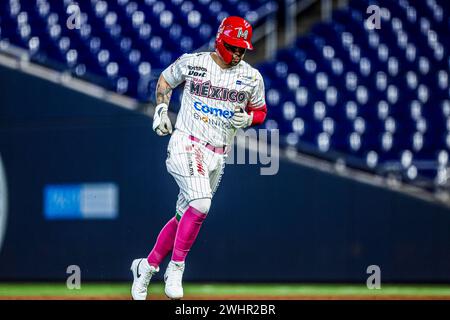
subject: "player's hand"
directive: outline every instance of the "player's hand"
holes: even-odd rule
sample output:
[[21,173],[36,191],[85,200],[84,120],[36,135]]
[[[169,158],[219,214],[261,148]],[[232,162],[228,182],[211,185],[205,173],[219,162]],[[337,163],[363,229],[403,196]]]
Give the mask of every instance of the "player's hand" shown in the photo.
[[248,114],[243,110],[241,108],[237,108],[239,109],[236,109],[234,114],[230,121],[233,126],[238,129],[243,128],[249,127],[251,125],[253,118],[253,113],[249,114]]
[[164,103],[160,103],[155,109],[155,111],[153,119],[153,130],[160,136],[164,136],[172,133],[172,125],[170,120],[168,116],[168,105]]

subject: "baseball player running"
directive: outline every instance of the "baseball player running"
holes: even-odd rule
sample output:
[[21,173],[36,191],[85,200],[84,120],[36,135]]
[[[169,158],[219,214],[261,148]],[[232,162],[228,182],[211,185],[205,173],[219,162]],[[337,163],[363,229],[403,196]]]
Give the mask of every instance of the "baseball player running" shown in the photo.
[[[172,251],[171,259],[164,274],[165,294],[172,299],[181,299],[183,295],[182,279],[186,257],[192,246],[209,211],[212,199],[220,182],[224,169],[226,156],[237,130],[262,123],[266,116],[267,110],[265,102],[263,79],[258,71],[242,60],[247,50],[254,49],[251,43],[252,27],[247,21],[239,17],[231,16],[223,20],[218,30],[215,43],[215,52],[184,54],[162,72],[156,88],[156,107],[153,120],[153,130],[160,136],[171,134],[168,149],[166,163],[167,170],[174,178],[180,189],[176,205],[176,214],[161,230],[154,246],[147,258],[136,259],[132,262],[131,269],[134,279],[131,291],[134,300],[145,300],[147,296],[147,288],[152,276],[159,271],[160,262]],[[173,89],[184,82],[183,96],[174,131],[168,115],[168,107]]]

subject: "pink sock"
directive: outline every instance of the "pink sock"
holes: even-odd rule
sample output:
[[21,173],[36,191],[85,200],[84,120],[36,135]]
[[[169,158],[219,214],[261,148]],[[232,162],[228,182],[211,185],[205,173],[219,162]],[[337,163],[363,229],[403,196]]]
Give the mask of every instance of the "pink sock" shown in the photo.
[[178,223],[177,219],[174,217],[168,221],[166,225],[163,227],[158,236],[156,243],[154,247],[148,256],[147,260],[149,264],[157,268],[162,261],[173,248],[174,244],[175,237],[177,232]]
[[189,206],[185,213],[183,215],[179,223],[175,239],[175,242],[172,254],[172,260],[179,262],[184,261],[198,234],[202,224],[207,215],[199,211],[194,208]]

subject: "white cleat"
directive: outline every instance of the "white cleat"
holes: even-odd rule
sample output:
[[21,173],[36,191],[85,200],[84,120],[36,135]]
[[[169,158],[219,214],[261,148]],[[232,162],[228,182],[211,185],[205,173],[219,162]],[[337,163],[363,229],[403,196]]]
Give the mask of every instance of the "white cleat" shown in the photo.
[[164,276],[165,286],[165,293],[168,298],[173,299],[181,299],[183,296],[182,278],[185,267],[185,262],[178,262],[170,261],[167,268]]
[[148,264],[147,258],[142,258],[140,259],[135,259],[132,263],[130,270],[132,271],[133,275],[133,282],[131,290],[131,293],[134,300],[146,300],[147,296],[147,289],[150,281],[152,277],[155,273],[159,271],[159,267],[156,268]]

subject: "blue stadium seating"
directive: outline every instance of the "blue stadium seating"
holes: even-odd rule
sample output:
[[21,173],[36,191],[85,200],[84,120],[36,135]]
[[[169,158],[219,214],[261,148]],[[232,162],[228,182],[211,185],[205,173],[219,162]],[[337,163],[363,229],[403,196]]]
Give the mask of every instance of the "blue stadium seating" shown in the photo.
[[[256,23],[260,18],[255,10],[270,2],[269,0],[247,1],[228,0],[224,1],[208,0],[191,1],[187,0],[171,0],[167,1],[149,0],[111,0],[61,1],[39,0],[22,1],[18,0],[0,0],[0,39],[6,40],[15,45],[29,50],[33,60],[63,70],[69,70],[75,75],[97,83],[111,90],[134,97],[141,101],[148,101],[152,99],[155,77],[159,71],[185,52],[191,52],[206,44],[214,38],[217,26],[224,17],[244,12]],[[75,26],[76,20],[70,18],[69,6],[76,2],[81,12],[79,29],[66,27],[68,22]]]
[[[334,11],[330,22],[320,22],[313,26],[310,33],[297,39],[293,45],[278,52],[275,61],[262,63],[260,69],[267,86],[270,122],[265,124],[267,128],[278,128],[283,136],[283,143],[303,151],[310,151],[323,156],[331,154],[344,159],[349,163],[379,172],[397,172],[405,181],[412,182],[426,179],[437,182],[448,163],[448,153],[450,149],[450,93],[448,79],[450,71],[450,43],[447,38],[450,31],[450,3],[444,0],[408,1],[382,1],[352,0],[347,8]],[[371,3],[382,7],[381,29],[371,29],[365,24],[366,10]]]

